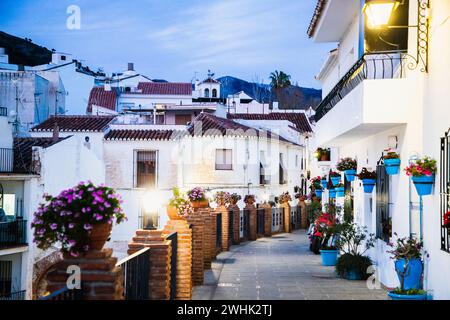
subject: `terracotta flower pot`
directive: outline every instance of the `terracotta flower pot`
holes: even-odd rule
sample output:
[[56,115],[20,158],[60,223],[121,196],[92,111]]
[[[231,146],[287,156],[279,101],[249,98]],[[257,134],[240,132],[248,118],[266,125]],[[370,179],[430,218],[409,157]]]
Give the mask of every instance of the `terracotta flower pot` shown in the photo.
[[176,207],[173,207],[169,205],[167,207],[167,215],[168,215],[170,220],[184,220],[184,218],[180,216],[179,217],[178,210]]
[[93,227],[89,236],[88,244],[89,246],[89,250],[102,250],[106,242],[110,236],[111,234],[112,228],[112,224],[107,223],[103,223],[101,224],[97,224],[93,225]]
[[208,208],[209,207],[209,203],[208,200],[197,200],[195,201],[191,201],[191,203],[194,209],[204,208]]

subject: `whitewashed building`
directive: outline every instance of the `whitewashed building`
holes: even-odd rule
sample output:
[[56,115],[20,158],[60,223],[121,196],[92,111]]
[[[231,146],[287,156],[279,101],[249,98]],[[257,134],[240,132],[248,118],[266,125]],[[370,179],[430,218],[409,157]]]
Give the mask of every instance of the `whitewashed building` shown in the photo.
[[[395,240],[394,232],[401,237],[415,236],[424,240],[424,288],[436,299],[450,299],[450,276],[442,270],[450,270],[450,254],[448,229],[442,227],[442,216],[448,209],[449,169],[448,139],[443,139],[450,126],[450,112],[445,103],[449,98],[450,92],[446,85],[446,76],[450,70],[449,55],[450,45],[447,40],[450,35],[450,25],[447,18],[450,13],[450,4],[446,1],[432,1],[430,10],[418,10],[418,1],[403,1],[392,14],[389,22],[395,26],[417,25],[418,13],[423,14],[423,19],[430,18],[429,39],[426,50],[418,54],[417,28],[402,28],[385,31],[381,40],[375,31],[369,28],[363,10],[364,1],[319,0],[307,33],[315,42],[332,42],[338,44],[337,49],[329,53],[325,63],[317,78],[323,85],[323,100],[316,110],[315,145],[333,150],[331,160],[315,170],[319,175],[334,167],[340,157],[355,157],[358,161],[358,170],[365,166],[379,172],[376,190],[371,194],[364,194],[359,179],[352,183],[350,195],[354,200],[354,221],[366,226],[379,237],[376,246],[369,254],[377,267],[378,277],[387,288],[399,286],[393,262],[387,252],[389,241]],[[411,159],[427,155],[438,160],[438,171],[433,195],[424,197],[421,202],[409,178],[402,172],[398,175],[385,177],[380,160],[383,150],[391,147],[400,154],[403,169]],[[428,1],[421,1],[426,8]],[[396,48],[388,48],[395,43]]]

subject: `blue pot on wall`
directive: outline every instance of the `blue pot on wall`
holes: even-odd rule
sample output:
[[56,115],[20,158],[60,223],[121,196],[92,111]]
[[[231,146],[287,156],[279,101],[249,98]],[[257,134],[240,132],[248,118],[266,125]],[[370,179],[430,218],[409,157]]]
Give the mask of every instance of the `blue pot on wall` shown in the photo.
[[345,191],[344,187],[337,187],[339,188],[335,188],[337,195],[337,197],[344,197],[345,195]]
[[[423,269],[423,262],[419,259],[410,259],[408,265],[406,268],[404,279],[404,290],[417,289],[421,289],[421,280]],[[404,270],[406,261],[405,259],[399,259],[395,261],[395,269],[397,273],[400,282],[401,284],[402,278],[402,274]]]
[[315,193],[318,198],[321,198],[322,196],[323,190],[321,189],[315,189]]
[[362,180],[363,184],[364,192],[367,193],[372,193],[376,183],[376,180],[374,179],[364,179]]
[[329,197],[331,198],[335,198],[336,196],[336,190],[334,189],[329,189]]
[[388,291],[388,296],[393,300],[427,300],[427,296],[426,294],[420,295],[407,295],[397,294],[392,291],[390,291],[389,293]]
[[337,262],[339,250],[320,250],[320,252],[322,260],[322,265],[325,266],[335,266]]
[[387,174],[390,175],[396,175],[399,173],[401,160],[399,158],[395,158],[393,159],[384,159],[385,169]]
[[432,193],[432,188],[434,183],[435,177],[434,173],[433,175],[429,176],[416,176],[418,177],[412,176],[411,178],[415,186],[417,192],[419,196],[431,195]]
[[339,176],[332,176],[330,177],[333,185],[334,186],[338,185],[341,179],[341,177]]
[[326,189],[328,184],[328,181],[324,179],[322,179],[321,182],[323,189]]
[[347,179],[349,182],[353,182],[355,178],[356,172],[356,170],[352,169],[350,170],[345,170],[345,175]]

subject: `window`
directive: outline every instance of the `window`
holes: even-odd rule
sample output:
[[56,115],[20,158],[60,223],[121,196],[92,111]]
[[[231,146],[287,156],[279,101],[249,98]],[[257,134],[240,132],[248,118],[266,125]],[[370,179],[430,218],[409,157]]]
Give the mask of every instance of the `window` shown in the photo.
[[298,166],[298,162],[299,158],[298,155],[295,155],[295,165],[296,169]]
[[279,155],[279,184],[285,184],[287,183],[286,178],[286,170],[283,158],[283,154],[281,152]]
[[61,59],[62,61],[66,61],[66,56],[65,55],[61,55]]
[[260,183],[261,185],[265,185],[270,183],[270,176],[266,173],[267,163],[265,157],[265,153],[264,151],[260,151]]
[[232,170],[232,150],[230,149],[216,149],[216,153],[215,168],[217,170]]
[[376,227],[376,233],[377,237],[389,243],[389,239],[392,235],[392,222],[390,216],[390,208],[389,181],[389,177],[386,173],[384,165],[378,165],[377,168],[376,196],[376,218],[377,222]]
[[12,288],[12,261],[0,261],[0,296],[8,295],[11,294]]
[[213,89],[212,92],[212,97],[215,98],[217,97],[217,89]]
[[209,89],[205,89],[204,92],[204,97],[209,98],[210,93]]
[[450,144],[450,132],[449,130],[441,140],[441,155],[440,160],[441,164],[440,177],[440,191],[441,225],[441,249],[446,252],[450,253],[450,226],[444,226],[444,217],[450,210]]
[[156,172],[157,151],[136,151],[136,182],[135,187],[140,188],[156,188]]

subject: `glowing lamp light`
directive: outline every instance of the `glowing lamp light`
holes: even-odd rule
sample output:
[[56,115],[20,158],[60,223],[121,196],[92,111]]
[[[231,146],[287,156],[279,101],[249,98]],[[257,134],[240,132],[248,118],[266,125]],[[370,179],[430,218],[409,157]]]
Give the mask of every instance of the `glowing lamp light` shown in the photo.
[[162,205],[162,196],[155,190],[150,190],[152,191],[147,191],[144,195],[142,201],[144,210],[147,212],[158,212]]
[[398,0],[366,0],[363,10],[368,20],[368,24],[369,28],[373,29],[382,28],[388,25],[391,18],[393,12],[396,10],[400,3]]

